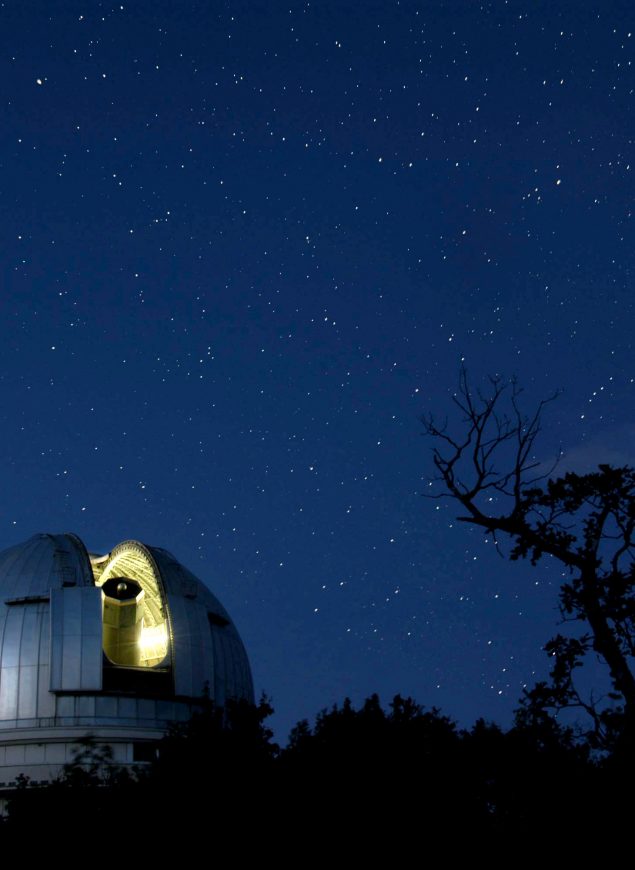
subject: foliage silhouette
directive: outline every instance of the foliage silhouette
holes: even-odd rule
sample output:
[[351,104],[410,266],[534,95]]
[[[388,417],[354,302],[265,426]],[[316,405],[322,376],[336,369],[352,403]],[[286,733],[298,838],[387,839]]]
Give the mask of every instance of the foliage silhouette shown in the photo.
[[398,694],[385,710],[375,694],[356,709],[349,699],[318,714],[313,725],[304,719],[292,730],[287,747],[280,752],[264,722],[272,710],[266,698],[257,705],[236,704],[220,709],[207,699],[188,722],[177,724],[160,744],[156,761],[140,766],[134,775],[112,764],[107,750],[90,743],[79,747],[74,763],[66,766],[58,781],[46,788],[34,788],[24,779],[14,794],[3,836],[22,838],[34,828],[57,836],[72,822],[73,837],[94,841],[96,831],[113,828],[120,846],[127,836],[160,829],[165,818],[167,834],[191,829],[212,838],[215,855],[262,855],[262,843],[276,844],[277,854],[299,842],[311,845],[311,850],[372,857],[382,848],[393,854],[419,851],[425,838],[456,837],[457,830],[472,842],[494,837],[563,831],[563,825],[595,824],[603,812],[606,826],[612,823],[605,805],[616,777],[592,762],[570,732],[551,720],[520,723],[507,732],[480,719],[470,731],[461,731],[451,719]]
[[53,835],[57,834],[73,820],[74,836],[78,841],[94,829],[95,821],[99,819],[105,820],[133,813],[137,795],[135,778],[131,771],[114,763],[111,747],[99,743],[90,735],[78,740],[72,761],[65,764],[58,778],[45,787],[31,784],[27,776],[22,775],[17,778],[17,787],[8,803],[8,817],[3,832],[10,836],[23,837],[33,829],[33,823],[37,821],[39,831]]
[[[536,440],[541,430],[541,417],[549,398],[527,416],[520,408],[520,390],[515,382],[492,378],[487,394],[472,389],[462,369],[459,390],[452,400],[462,416],[456,433],[430,415],[423,419],[426,434],[433,440],[433,462],[438,475],[432,480],[434,498],[451,498],[464,509],[458,520],[480,528],[498,544],[501,535],[511,538],[510,560],[529,558],[533,566],[546,555],[559,561],[568,575],[559,592],[559,611],[568,629],[550,640],[545,649],[553,660],[549,681],[544,681],[525,693],[520,714],[522,722],[546,725],[546,718],[564,709],[577,709],[586,715],[585,737],[594,747],[632,757],[635,753],[635,676],[633,669],[635,642],[635,469],[602,465],[595,472],[584,474],[567,473],[552,478],[556,463],[545,472],[536,452]],[[577,671],[592,652],[607,666],[611,692],[584,695],[576,681]]]

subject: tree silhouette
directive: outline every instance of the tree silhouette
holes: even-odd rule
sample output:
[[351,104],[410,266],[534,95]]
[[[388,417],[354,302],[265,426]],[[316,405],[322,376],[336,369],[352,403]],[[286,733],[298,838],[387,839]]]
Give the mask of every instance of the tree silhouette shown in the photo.
[[[437,474],[431,482],[433,498],[449,497],[463,508],[458,520],[480,528],[499,545],[499,538],[506,535],[512,542],[509,559],[529,558],[533,566],[546,555],[562,563],[567,577],[559,592],[559,610],[567,629],[549,641],[545,648],[553,660],[550,678],[524,694],[520,716],[535,723],[565,708],[577,708],[589,716],[587,736],[597,748],[618,750],[632,756],[635,752],[635,677],[632,666],[635,653],[635,569],[633,532],[635,528],[635,469],[602,465],[594,473],[553,476],[558,460],[547,471],[536,455],[536,441],[541,431],[541,416],[549,399],[542,401],[529,416],[522,411],[518,383],[490,377],[488,393],[472,389],[462,369],[458,393],[452,399],[462,418],[455,432],[431,415],[423,418],[425,432],[432,440],[433,461]],[[608,668],[610,690],[603,695],[584,695],[576,682],[577,671],[593,651]]]
[[239,854],[261,861],[263,844],[275,843],[277,853],[296,859],[298,844],[310,844],[311,854],[369,860],[387,848],[391,855],[418,853],[426,839],[450,842],[459,835],[471,844],[505,835],[532,837],[578,830],[614,829],[615,819],[630,812],[630,804],[618,798],[628,786],[626,765],[616,770],[589,763],[588,752],[573,739],[571,730],[550,719],[522,721],[507,731],[480,720],[467,732],[435,708],[427,709],[397,694],[385,710],[375,694],[356,709],[349,699],[319,713],[312,725],[304,719],[292,730],[288,747],[280,752],[265,724],[272,708],[264,696],[257,706],[240,702],[219,708],[206,696],[188,721],[173,725],[154,759],[130,773],[114,764],[108,749],[90,740],[80,742],[74,759],[53,783],[44,787],[21,777],[10,801],[8,819],[0,825],[4,841],[23,845],[34,829],[53,838],[72,821],[74,845],[81,840],[90,848],[102,828],[121,847],[138,841],[139,831],[198,831],[201,837],[212,840],[215,855],[229,859]]

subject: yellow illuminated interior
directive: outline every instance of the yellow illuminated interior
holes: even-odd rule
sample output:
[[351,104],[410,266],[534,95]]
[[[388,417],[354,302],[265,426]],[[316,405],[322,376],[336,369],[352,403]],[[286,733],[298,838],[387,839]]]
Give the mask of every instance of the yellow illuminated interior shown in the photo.
[[147,626],[144,624],[139,642],[142,662],[159,662],[164,658],[167,652],[167,628],[165,623],[153,626]]
[[129,578],[139,583],[145,593],[143,599],[143,621],[139,640],[140,656],[140,666],[151,668],[165,662],[169,647],[168,638],[168,624],[158,577],[153,563],[143,547],[135,542],[128,542],[117,547],[111,553],[104,556],[91,556],[91,563],[96,586],[100,587],[109,579],[115,577]]

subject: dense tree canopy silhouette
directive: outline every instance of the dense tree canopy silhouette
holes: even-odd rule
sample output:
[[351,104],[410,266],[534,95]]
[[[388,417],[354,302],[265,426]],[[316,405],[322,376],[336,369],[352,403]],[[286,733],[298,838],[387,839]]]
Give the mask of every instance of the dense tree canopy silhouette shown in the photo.
[[311,853],[375,857],[378,849],[389,849],[391,855],[419,854],[423,843],[461,836],[472,846],[479,838],[499,842],[500,835],[532,837],[578,830],[613,830],[620,813],[631,818],[630,802],[618,798],[629,779],[591,761],[585,746],[574,741],[571,731],[551,719],[520,722],[508,731],[480,720],[467,732],[435,708],[429,709],[397,694],[385,709],[374,694],[356,709],[349,699],[318,714],[312,725],[305,719],[292,730],[287,748],[280,750],[265,723],[272,709],[266,697],[256,706],[241,702],[220,708],[204,697],[190,721],[177,724],[158,745],[154,758],[132,768],[116,764],[107,749],[88,739],[79,746],[74,760],[48,788],[21,777],[10,799],[8,818],[0,823],[3,842],[21,844],[35,831],[53,838],[68,829],[90,848],[101,826],[114,834],[118,849],[147,835],[180,842],[183,830],[212,844],[215,855],[226,858],[241,854],[261,861],[263,843],[275,845],[276,853],[297,855],[298,844],[310,844]]
[[[590,717],[586,736],[599,748],[635,754],[635,540],[635,468],[601,465],[593,473],[554,476],[557,460],[547,469],[538,457],[536,440],[541,432],[541,416],[549,399],[543,401],[528,415],[521,410],[521,391],[515,382],[490,377],[488,392],[474,391],[462,369],[459,389],[453,400],[461,418],[455,429],[431,415],[423,418],[425,433],[432,438],[433,461],[437,473],[431,482],[434,498],[448,497],[461,505],[459,520],[480,528],[498,544],[503,535],[512,541],[509,559],[529,558],[533,566],[544,557],[552,557],[563,565],[567,575],[559,594],[559,608],[565,628],[545,646],[553,660],[550,678],[525,694],[521,716],[528,718],[553,714],[565,708],[578,708]],[[602,695],[584,694],[575,680],[577,670],[593,652],[608,669],[608,690]]]

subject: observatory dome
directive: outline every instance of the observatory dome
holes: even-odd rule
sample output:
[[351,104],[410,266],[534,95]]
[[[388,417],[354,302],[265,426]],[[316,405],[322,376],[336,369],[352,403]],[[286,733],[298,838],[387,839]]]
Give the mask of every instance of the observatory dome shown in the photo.
[[12,788],[19,773],[29,776],[32,782],[49,782],[72,757],[78,741],[90,734],[97,743],[111,747],[114,761],[125,765],[147,760],[155,742],[162,737],[171,722],[187,719],[205,691],[219,705],[231,698],[254,701],[250,666],[242,641],[227,611],[205,585],[166,550],[129,539],[102,556],[89,553],[78,536],[68,534],[39,534],[0,553],[0,789]]

